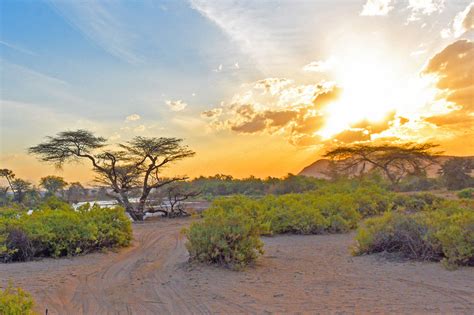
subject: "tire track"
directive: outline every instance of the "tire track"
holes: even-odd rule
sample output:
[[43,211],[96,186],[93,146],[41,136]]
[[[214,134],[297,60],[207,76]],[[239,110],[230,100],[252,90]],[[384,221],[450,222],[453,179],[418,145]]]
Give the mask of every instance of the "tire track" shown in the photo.
[[34,262],[0,265],[0,278],[1,284],[11,281],[32,293],[38,304],[37,311],[42,315],[47,307],[50,314],[180,314],[236,314],[289,313],[359,313],[474,314],[474,275],[472,268],[462,268],[453,272],[443,269],[439,264],[411,262],[391,262],[375,256],[351,257],[347,251],[352,241],[352,235],[280,236],[264,238],[266,254],[258,260],[257,264],[241,272],[237,272],[215,267],[187,263],[188,255],[184,245],[186,238],[179,232],[193,220],[189,219],[160,220],[134,225],[134,241],[130,247],[105,254],[96,253],[68,259],[46,259]]

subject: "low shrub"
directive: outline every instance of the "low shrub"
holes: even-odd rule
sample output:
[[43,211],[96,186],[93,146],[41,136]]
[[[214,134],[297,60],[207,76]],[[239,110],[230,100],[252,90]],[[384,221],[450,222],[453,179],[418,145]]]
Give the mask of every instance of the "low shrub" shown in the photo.
[[259,235],[288,233],[301,234],[344,233],[356,228],[359,221],[362,217],[380,213],[389,210],[392,206],[393,195],[382,188],[374,185],[368,186],[363,186],[352,181],[341,186],[333,185],[328,185],[324,189],[309,193],[289,194],[277,196],[273,195],[268,195],[258,199],[241,196],[226,197],[215,199],[210,208],[203,212],[204,221],[192,224],[186,232],[188,239],[187,247],[192,260],[209,263],[234,266],[241,268],[256,259],[262,248],[262,244],[259,239]]
[[88,205],[76,211],[67,204],[54,201],[53,206],[46,204],[41,205],[39,210],[34,211],[31,215],[25,213],[19,214],[15,217],[0,217],[0,259],[5,262],[30,260],[36,257],[51,257],[72,256],[106,248],[125,246],[130,243],[132,234],[131,223],[121,207],[109,208],[101,208],[95,204],[92,208]]
[[288,233],[301,234],[313,234],[345,232],[356,227],[357,223],[361,216],[358,212],[352,198],[345,194],[318,195],[307,193],[305,194],[295,194],[283,195],[278,197],[270,196],[255,201],[254,209],[258,209],[259,213],[257,217],[261,222],[268,225],[267,233],[274,234]]
[[380,217],[368,218],[359,229],[356,238],[357,243],[354,254],[367,254],[385,251],[390,252],[398,252],[412,259],[443,261],[446,266],[469,265],[474,265],[474,213],[472,205],[450,201],[440,203],[433,207],[424,209],[424,211],[412,213],[395,211],[386,213]]
[[465,188],[467,189],[460,190],[457,194],[458,197],[461,198],[470,199],[474,199],[474,188]]
[[433,248],[432,243],[429,238],[432,236],[426,222],[422,216],[416,215],[410,215],[394,212],[388,212],[381,217],[366,219],[364,226],[359,228],[356,240],[358,246],[356,250],[357,254],[381,252],[383,251],[392,252],[400,252],[409,258],[429,260],[436,258],[438,251]]
[[32,310],[34,306],[34,302],[30,294],[20,288],[14,288],[10,283],[4,290],[0,289],[0,314],[11,315],[30,315],[35,314]]
[[441,180],[433,178],[428,178],[425,176],[421,176],[411,175],[403,178],[397,186],[397,191],[409,192],[412,191],[425,191],[430,190],[437,189],[441,188]]
[[228,211],[216,206],[205,212],[203,221],[195,222],[185,232],[188,239],[186,246],[189,252],[191,260],[207,263],[227,266],[233,269],[240,269],[253,262],[259,255],[263,253],[263,244],[259,237],[261,230],[260,225],[243,211]]
[[407,195],[401,194],[397,194],[393,199],[393,210],[399,210],[411,212],[421,211],[429,208],[433,209],[439,206],[440,203],[444,201],[444,199],[435,195],[428,193],[419,193],[415,194]]

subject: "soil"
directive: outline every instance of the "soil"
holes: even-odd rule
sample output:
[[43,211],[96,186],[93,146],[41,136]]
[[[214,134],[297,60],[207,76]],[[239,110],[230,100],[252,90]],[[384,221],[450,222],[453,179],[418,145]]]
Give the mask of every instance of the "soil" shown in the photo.
[[287,235],[265,238],[265,253],[254,266],[240,272],[209,266],[189,263],[184,238],[180,231],[190,223],[192,219],[163,219],[134,225],[134,242],[131,247],[115,252],[91,254],[70,259],[46,259],[39,261],[0,265],[0,285],[5,286],[9,280],[33,294],[37,304],[36,310],[43,315],[47,309],[49,314],[171,314],[300,313],[342,314],[363,313],[430,314],[437,313],[474,314],[474,269],[466,267],[453,271],[446,270],[438,263],[403,261],[378,255],[351,257],[349,248],[352,244],[353,234],[303,236]]

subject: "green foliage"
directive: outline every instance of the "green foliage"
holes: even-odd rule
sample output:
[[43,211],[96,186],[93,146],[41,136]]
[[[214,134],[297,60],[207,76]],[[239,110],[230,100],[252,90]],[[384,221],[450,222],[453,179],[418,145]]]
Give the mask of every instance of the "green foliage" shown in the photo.
[[62,177],[50,175],[45,177],[41,178],[40,182],[40,186],[47,190],[48,195],[53,195],[57,193],[58,191],[62,191],[68,184],[67,183]]
[[209,263],[228,266],[234,269],[241,269],[256,259],[258,255],[263,253],[263,244],[259,237],[261,229],[258,223],[248,216],[246,212],[238,210],[232,211],[227,211],[217,205],[205,212],[203,221],[195,222],[185,232],[189,240],[186,244],[191,259],[200,262]]
[[279,234],[283,233],[306,234],[338,233],[347,232],[357,227],[357,223],[362,217],[387,211],[392,205],[393,194],[376,185],[361,185],[351,181],[345,185],[331,185],[312,193],[287,194],[278,196],[270,195],[259,198],[251,198],[240,195],[215,199],[210,208],[203,213],[204,218],[202,222],[194,223],[187,232],[188,241],[187,246],[192,260],[211,263],[236,266],[240,269],[250,262],[256,259],[261,249],[261,244],[258,237],[262,234]]
[[75,212],[68,204],[61,202],[55,198],[50,198],[39,206],[41,207],[30,215],[21,212],[16,216],[10,216],[0,217],[0,258],[4,261],[23,261],[38,257],[50,257],[71,256],[106,248],[125,246],[129,244],[132,234],[131,223],[121,207],[109,208],[101,208],[96,205],[92,207],[88,205]]
[[428,208],[433,208],[438,206],[444,199],[432,194],[428,193],[419,193],[415,194],[407,195],[402,194],[398,194],[394,196],[393,203],[393,208],[397,210],[404,211],[412,211],[410,212],[419,211]]
[[451,201],[443,201],[426,208],[422,211],[413,213],[396,211],[388,212],[381,216],[367,219],[359,229],[356,238],[357,244],[354,254],[372,253],[385,251],[390,252],[398,252],[410,258],[424,260],[442,260],[446,266],[469,265],[474,265],[474,214],[472,203],[467,203]]
[[458,192],[457,195],[459,198],[474,199],[474,188],[467,188]]
[[428,178],[422,175],[417,176],[415,175],[409,175],[404,178],[398,183],[397,188],[398,191],[406,192],[413,191],[424,191],[436,189],[440,188],[441,186],[440,180],[432,178]]
[[0,314],[11,315],[30,315],[35,314],[32,310],[34,306],[34,302],[30,294],[20,288],[14,288],[11,283],[4,290],[0,289]]
[[440,171],[442,180],[447,188],[451,190],[457,190],[474,186],[474,178],[470,176],[470,172],[474,169],[474,159],[470,158],[465,158],[457,157],[449,160],[444,163]]
[[349,195],[341,194],[319,195],[309,193],[305,194],[295,194],[283,195],[278,197],[270,196],[254,201],[254,208],[260,212],[256,218],[267,224],[269,228],[268,233],[273,234],[289,233],[302,234],[319,234],[329,232],[345,232],[355,227],[360,217],[352,198]]
[[276,178],[270,177],[262,179],[251,176],[243,179],[236,179],[231,176],[218,174],[218,175],[207,177],[199,177],[191,181],[187,182],[190,190],[197,190],[202,192],[202,196],[209,198],[213,196],[245,195],[250,196],[261,196],[267,194],[281,194],[305,192],[314,190],[325,184],[326,181],[310,177],[289,174],[283,178]]

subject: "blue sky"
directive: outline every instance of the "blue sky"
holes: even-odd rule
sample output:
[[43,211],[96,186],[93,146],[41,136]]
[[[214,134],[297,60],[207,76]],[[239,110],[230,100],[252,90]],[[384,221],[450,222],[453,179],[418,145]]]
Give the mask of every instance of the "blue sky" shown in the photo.
[[[282,175],[290,171],[294,172],[315,158],[328,143],[327,137],[337,141],[336,135],[348,132],[371,133],[374,128],[363,130],[347,120],[335,121],[322,110],[305,109],[303,119],[295,120],[305,102],[310,102],[322,91],[321,84],[343,86],[356,100],[360,93],[370,94],[359,83],[375,83],[377,75],[403,81],[418,76],[431,57],[455,40],[473,37],[470,28],[457,30],[454,21],[458,15],[464,17],[469,11],[470,1],[415,0],[307,1],[218,1],[195,0],[185,1],[69,1],[55,0],[21,1],[3,0],[1,4],[0,60],[1,64],[1,162],[25,175],[35,167],[42,170],[39,174],[55,171],[26,156],[24,149],[39,142],[43,137],[65,129],[87,128],[120,142],[135,135],[184,137],[202,157],[182,168],[187,172],[271,175]],[[396,117],[411,116],[414,124],[426,113],[428,104],[404,104],[396,108]],[[381,110],[362,104],[351,104],[361,108],[358,123],[369,118],[366,113],[375,112],[385,116],[394,111],[394,102],[403,103],[406,99],[388,100]],[[246,167],[234,162],[242,153],[253,158],[276,157],[272,162]],[[331,122],[331,128],[311,129],[312,134],[301,134],[297,125],[309,121]],[[264,114],[278,110],[281,120],[286,113],[292,117],[278,125],[273,118],[262,118]],[[357,73],[370,69],[375,75],[357,82]],[[278,159],[290,159],[287,167],[277,169]],[[249,105],[252,113],[242,115],[241,105]],[[333,108],[331,113],[347,112],[342,101],[339,109]],[[409,131],[390,131],[395,134],[410,138]],[[407,87],[400,86],[398,91],[386,91],[381,94],[396,94]],[[418,116],[408,110],[419,106]],[[377,73],[378,64],[383,65],[385,72]],[[423,125],[426,134],[434,130]],[[388,82],[379,91],[394,85]],[[28,170],[19,163],[32,165]],[[233,150],[221,148],[230,144]],[[265,89],[258,93],[254,86]],[[373,104],[381,100],[378,95]]]

